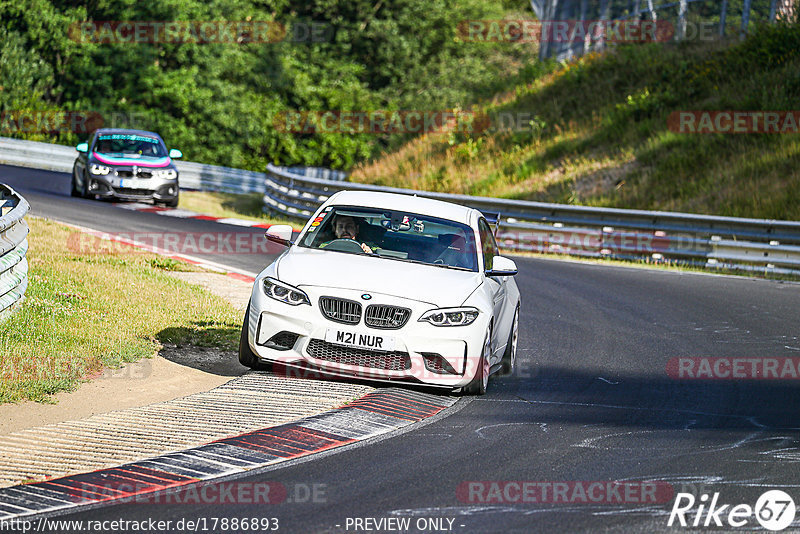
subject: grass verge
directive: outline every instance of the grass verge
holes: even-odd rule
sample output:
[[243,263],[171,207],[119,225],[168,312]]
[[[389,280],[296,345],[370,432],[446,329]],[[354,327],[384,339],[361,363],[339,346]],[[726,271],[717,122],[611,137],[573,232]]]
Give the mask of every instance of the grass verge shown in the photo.
[[691,110],[796,111],[800,90],[800,24],[781,24],[759,28],[744,41],[626,45],[604,54],[592,53],[572,63],[542,63],[527,82],[511,88],[475,110],[493,116],[528,117],[528,124],[516,130],[429,135],[416,138],[397,150],[355,168],[350,177],[354,181],[435,191],[586,205],[676,211],[746,217],[800,220],[800,137],[797,133],[769,134],[676,133],[667,126],[672,113]]
[[99,374],[103,369],[153,356],[163,343],[211,346],[234,350],[237,345],[242,317],[231,305],[201,288],[170,277],[163,270],[197,270],[193,267],[123,246],[97,248],[89,252],[76,245],[81,234],[77,231],[47,220],[28,217],[30,228],[28,260],[30,265],[29,284],[25,300],[0,330],[0,404],[27,400],[50,402],[52,394],[76,389],[81,382]]

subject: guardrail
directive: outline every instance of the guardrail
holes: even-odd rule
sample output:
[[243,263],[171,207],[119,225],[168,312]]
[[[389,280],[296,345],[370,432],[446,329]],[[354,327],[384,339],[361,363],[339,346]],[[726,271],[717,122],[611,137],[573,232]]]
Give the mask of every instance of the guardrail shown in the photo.
[[331,195],[340,190],[380,191],[409,194],[456,203],[476,208],[486,213],[501,214],[497,236],[499,246],[508,250],[618,259],[644,259],[655,262],[679,261],[683,263],[702,266],[764,271],[782,274],[800,274],[800,222],[712,216],[685,213],[588,207],[449,194],[383,187],[365,184],[327,180],[300,175],[284,168],[268,164],[264,198],[265,210],[293,219],[304,221]]
[[[180,189],[242,193],[256,192],[263,193],[265,174],[258,172],[191,162],[184,162],[175,160],[179,174]],[[71,173],[77,153],[74,147],[0,137],[0,164],[5,164],[66,173]]]
[[[260,192],[264,194],[265,209],[286,217],[304,221],[332,194],[342,189],[395,192],[448,201],[474,207],[488,213],[502,213],[497,240],[506,250],[564,254],[591,257],[629,259],[646,259],[656,262],[676,260],[697,265],[800,275],[800,222],[709,216],[684,213],[587,207],[459,195],[392,188],[342,181],[347,177],[344,173],[319,168],[279,167],[269,164],[265,173],[187,162],[177,162],[181,188],[239,193]],[[70,173],[77,153],[72,147],[12,139],[0,137],[0,163]]]
[[28,202],[11,188],[0,183],[0,320],[4,320],[13,311],[14,307],[24,296],[28,283],[28,266],[26,255],[28,248],[27,236],[30,231],[24,218],[30,208]]
[[569,21],[589,29],[588,34],[577,39],[541,39],[539,54],[540,59],[553,58],[559,61],[568,60],[592,51],[599,51],[606,48],[605,30],[593,27],[592,22],[612,25],[621,22],[646,20],[660,23],[659,33],[664,33],[659,38],[679,41],[698,36],[699,30],[687,33],[687,25],[702,25],[702,39],[709,39],[715,34],[722,38],[729,29],[727,25],[738,17],[738,32],[740,37],[746,37],[751,21],[773,23],[777,20],[792,20],[795,15],[794,0],[743,0],[736,8],[726,0],[603,0],[592,2],[585,0],[530,0],[532,10],[541,22],[552,22]]

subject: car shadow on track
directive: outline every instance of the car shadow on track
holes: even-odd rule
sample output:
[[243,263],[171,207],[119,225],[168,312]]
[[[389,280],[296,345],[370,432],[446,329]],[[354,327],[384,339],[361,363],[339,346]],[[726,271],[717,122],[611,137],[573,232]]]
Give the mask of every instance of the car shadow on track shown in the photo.
[[[450,394],[449,390],[394,382],[382,382],[370,380],[366,378],[353,378],[331,375],[310,367],[293,367],[276,364],[269,370],[253,371],[239,363],[237,351],[218,348],[227,340],[238,339],[240,334],[240,325],[219,327],[206,322],[196,322],[190,327],[171,327],[161,330],[157,336],[163,347],[159,355],[172,362],[216,375],[235,377],[251,372],[270,373],[281,378],[332,381],[373,387],[377,389],[398,387],[422,393],[446,396]],[[175,340],[190,340],[179,342]]]
[[223,376],[235,377],[244,374],[249,370],[239,363],[235,349],[231,348],[219,348],[227,345],[232,348],[233,340],[238,340],[240,325],[228,325],[220,326],[205,322],[197,322],[189,327],[171,327],[161,330],[156,337],[161,343],[163,347],[159,353],[161,357],[178,364],[212,374]]
[[449,389],[430,387],[419,385],[400,382],[390,382],[370,380],[369,378],[361,377],[345,377],[329,374],[319,369],[308,366],[297,367],[278,364],[274,364],[269,371],[261,371],[271,373],[276,376],[283,378],[298,378],[306,380],[331,381],[357,385],[362,385],[379,389],[399,387],[411,391],[442,396],[452,395]]

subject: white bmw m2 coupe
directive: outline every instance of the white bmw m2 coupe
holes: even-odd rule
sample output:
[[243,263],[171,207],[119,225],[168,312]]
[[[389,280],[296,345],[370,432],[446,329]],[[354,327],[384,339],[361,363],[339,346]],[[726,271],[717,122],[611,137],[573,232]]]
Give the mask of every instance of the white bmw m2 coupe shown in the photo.
[[266,239],[286,245],[288,249],[257,276],[244,321],[239,351],[239,362],[254,369],[268,369],[279,363],[285,368],[311,369],[331,375],[425,385],[480,395],[486,392],[489,376],[495,372],[510,373],[515,365],[521,295],[513,278],[517,271],[514,261],[499,255],[492,229],[481,211],[447,202],[389,193],[344,191],[332,195],[306,224],[294,242],[291,226],[271,226]]

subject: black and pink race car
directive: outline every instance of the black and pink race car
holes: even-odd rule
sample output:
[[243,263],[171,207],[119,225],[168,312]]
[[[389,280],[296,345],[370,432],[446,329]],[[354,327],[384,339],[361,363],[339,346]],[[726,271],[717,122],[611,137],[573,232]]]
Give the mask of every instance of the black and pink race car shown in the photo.
[[114,198],[126,200],[149,200],[171,207],[177,207],[179,198],[178,171],[172,159],[183,157],[181,151],[174,149],[168,150],[162,138],[154,132],[129,129],[98,129],[89,142],[79,144],[76,148],[79,154],[74,164],[71,183],[71,195],[91,198]]

